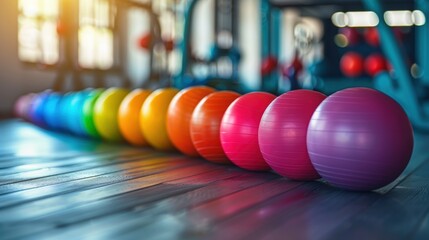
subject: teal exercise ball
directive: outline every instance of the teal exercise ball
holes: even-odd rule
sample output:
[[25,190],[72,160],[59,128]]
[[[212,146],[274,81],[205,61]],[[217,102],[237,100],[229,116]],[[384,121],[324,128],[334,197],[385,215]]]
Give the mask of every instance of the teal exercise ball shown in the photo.
[[59,105],[58,118],[60,122],[59,125],[60,125],[60,129],[65,132],[71,132],[70,124],[71,120],[69,119],[70,117],[70,108],[69,110],[70,103],[75,93],[73,92],[68,92],[62,97],[60,102]]
[[92,90],[90,89],[85,89],[85,90],[75,93],[70,101],[70,120],[71,118],[70,125],[71,131],[75,134],[82,136],[89,136],[85,128],[83,116],[83,110],[85,102],[89,95],[91,94]]

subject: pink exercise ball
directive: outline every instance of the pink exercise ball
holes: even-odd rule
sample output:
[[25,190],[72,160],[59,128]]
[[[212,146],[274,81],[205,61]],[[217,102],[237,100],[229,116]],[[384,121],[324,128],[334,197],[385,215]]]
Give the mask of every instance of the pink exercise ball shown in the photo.
[[321,178],[314,168],[309,157],[306,144],[307,130],[312,115],[321,102],[327,97],[325,95],[315,91],[307,90],[295,90],[283,94],[275,99],[268,107],[263,114],[259,128],[258,136],[259,144],[263,157],[271,168],[279,174],[294,180],[308,181]]
[[258,130],[261,118],[265,110],[268,106],[277,96],[268,93],[260,92],[253,92],[244,95],[236,99],[227,109],[222,119],[220,130],[221,143],[227,157],[236,165],[244,169],[257,171],[270,170],[269,166],[265,161],[259,148],[258,141]]

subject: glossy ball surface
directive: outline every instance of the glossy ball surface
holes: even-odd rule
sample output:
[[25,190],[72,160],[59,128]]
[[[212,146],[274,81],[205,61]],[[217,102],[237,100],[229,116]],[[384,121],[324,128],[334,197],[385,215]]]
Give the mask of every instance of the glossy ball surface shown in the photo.
[[344,189],[365,191],[379,188],[388,184],[398,177],[407,165],[410,159],[413,148],[413,130],[406,114],[398,103],[386,95],[376,90],[365,88],[349,88],[333,94],[320,104],[311,118],[307,136],[307,145],[310,158],[316,170],[330,184]]
[[124,98],[128,95],[129,91],[125,89],[119,88],[109,88],[100,95],[95,104],[94,109],[94,120],[95,126],[98,132],[105,140],[113,142],[119,142],[124,140],[122,135],[119,129],[118,120],[117,118],[120,105]]
[[144,138],[143,133],[140,126],[140,114],[142,106],[144,102],[151,93],[149,90],[135,89],[126,96],[122,102],[120,106],[118,116],[118,120],[119,128],[124,138],[131,144],[137,146],[143,146],[147,145],[146,139]]
[[361,75],[363,71],[364,67],[364,61],[361,55],[355,52],[349,52],[345,54],[341,57],[340,64],[340,68],[343,74],[348,77],[357,77]]
[[244,169],[258,171],[267,170],[271,169],[265,161],[260,150],[258,142],[258,130],[261,118],[268,105],[276,98],[275,95],[263,92],[253,92],[244,95],[236,99],[228,108],[225,113],[221,123],[220,137],[223,149],[230,160],[236,165]]
[[270,167],[279,174],[294,180],[301,180],[306,181],[320,178],[319,174],[317,173],[312,164],[307,149],[307,129],[311,118],[314,112],[319,105],[326,97],[325,95],[315,91],[307,90],[294,90],[281,95],[274,100],[268,107],[263,114],[259,128],[258,137],[260,149],[264,158]]
[[151,93],[144,102],[140,114],[140,127],[145,138],[150,145],[156,149],[164,151],[170,151],[175,149],[175,148],[168,135],[167,130],[167,114],[168,108],[172,100],[179,90],[174,88],[162,88],[164,89],[159,89]]
[[195,87],[191,87],[184,89],[174,96],[169,106],[167,116],[167,129],[168,135],[170,139],[176,148],[183,153],[189,156],[199,156],[197,151],[192,142],[190,131],[190,125],[192,114],[194,110],[198,104],[203,98],[211,93],[215,92],[214,88],[203,86],[197,86]]
[[83,104],[83,123],[85,131],[88,135],[94,138],[101,138],[100,134],[96,128],[94,120],[94,110],[95,104],[100,96],[105,90],[103,89],[95,89],[89,94],[88,95]]
[[232,102],[240,96],[238,93],[230,91],[218,91],[220,92],[215,92],[208,95],[199,102],[192,115],[190,130],[192,141],[198,153],[207,160],[217,163],[226,164],[231,163],[223,150],[220,139],[220,127],[222,119],[226,110]]

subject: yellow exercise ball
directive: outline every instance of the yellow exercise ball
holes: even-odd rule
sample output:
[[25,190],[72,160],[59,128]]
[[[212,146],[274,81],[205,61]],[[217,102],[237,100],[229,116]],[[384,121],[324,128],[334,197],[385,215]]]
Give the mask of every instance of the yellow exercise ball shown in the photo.
[[166,125],[167,119],[167,113],[169,105],[174,96],[180,91],[174,88],[165,88],[163,89],[159,89],[155,91],[148,96],[141,109],[140,124],[144,136],[148,143],[157,149],[165,151],[174,150],[174,146],[169,138],[167,131]]
[[94,111],[94,123],[97,130],[103,139],[114,142],[119,142],[124,140],[119,129],[118,122],[118,114],[120,105],[124,98],[128,95],[129,91],[125,89],[119,88],[109,88],[100,95],[95,104]]
[[126,96],[122,102],[119,108],[118,119],[118,123],[120,131],[125,139],[131,144],[137,146],[144,146],[148,144],[144,137],[141,129],[139,120],[140,114],[141,109],[144,102],[152,91],[140,89],[135,89]]

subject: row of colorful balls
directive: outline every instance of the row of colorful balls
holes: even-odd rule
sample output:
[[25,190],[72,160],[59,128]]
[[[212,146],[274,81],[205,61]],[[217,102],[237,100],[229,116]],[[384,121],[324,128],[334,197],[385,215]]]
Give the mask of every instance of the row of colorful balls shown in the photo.
[[89,136],[115,142],[125,140],[134,145],[142,146],[149,145],[159,150],[168,151],[176,149],[189,156],[200,156],[212,162],[225,164],[232,163],[246,170],[273,170],[279,174],[294,180],[315,180],[321,177],[332,185],[349,190],[372,190],[387,185],[400,175],[409,162],[413,147],[413,131],[407,116],[399,104],[383,93],[367,88],[350,88],[335,93],[327,97],[319,92],[308,90],[296,90],[285,93],[277,97],[266,92],[254,92],[242,95],[231,91],[220,91],[204,86],[197,86],[181,90],[170,88],[159,89],[153,92],[141,89],[131,91],[118,88],[87,90],[62,95],[58,93],[48,91],[38,94],[23,95],[16,103],[15,108],[17,115],[42,127],[70,132],[78,135]]

